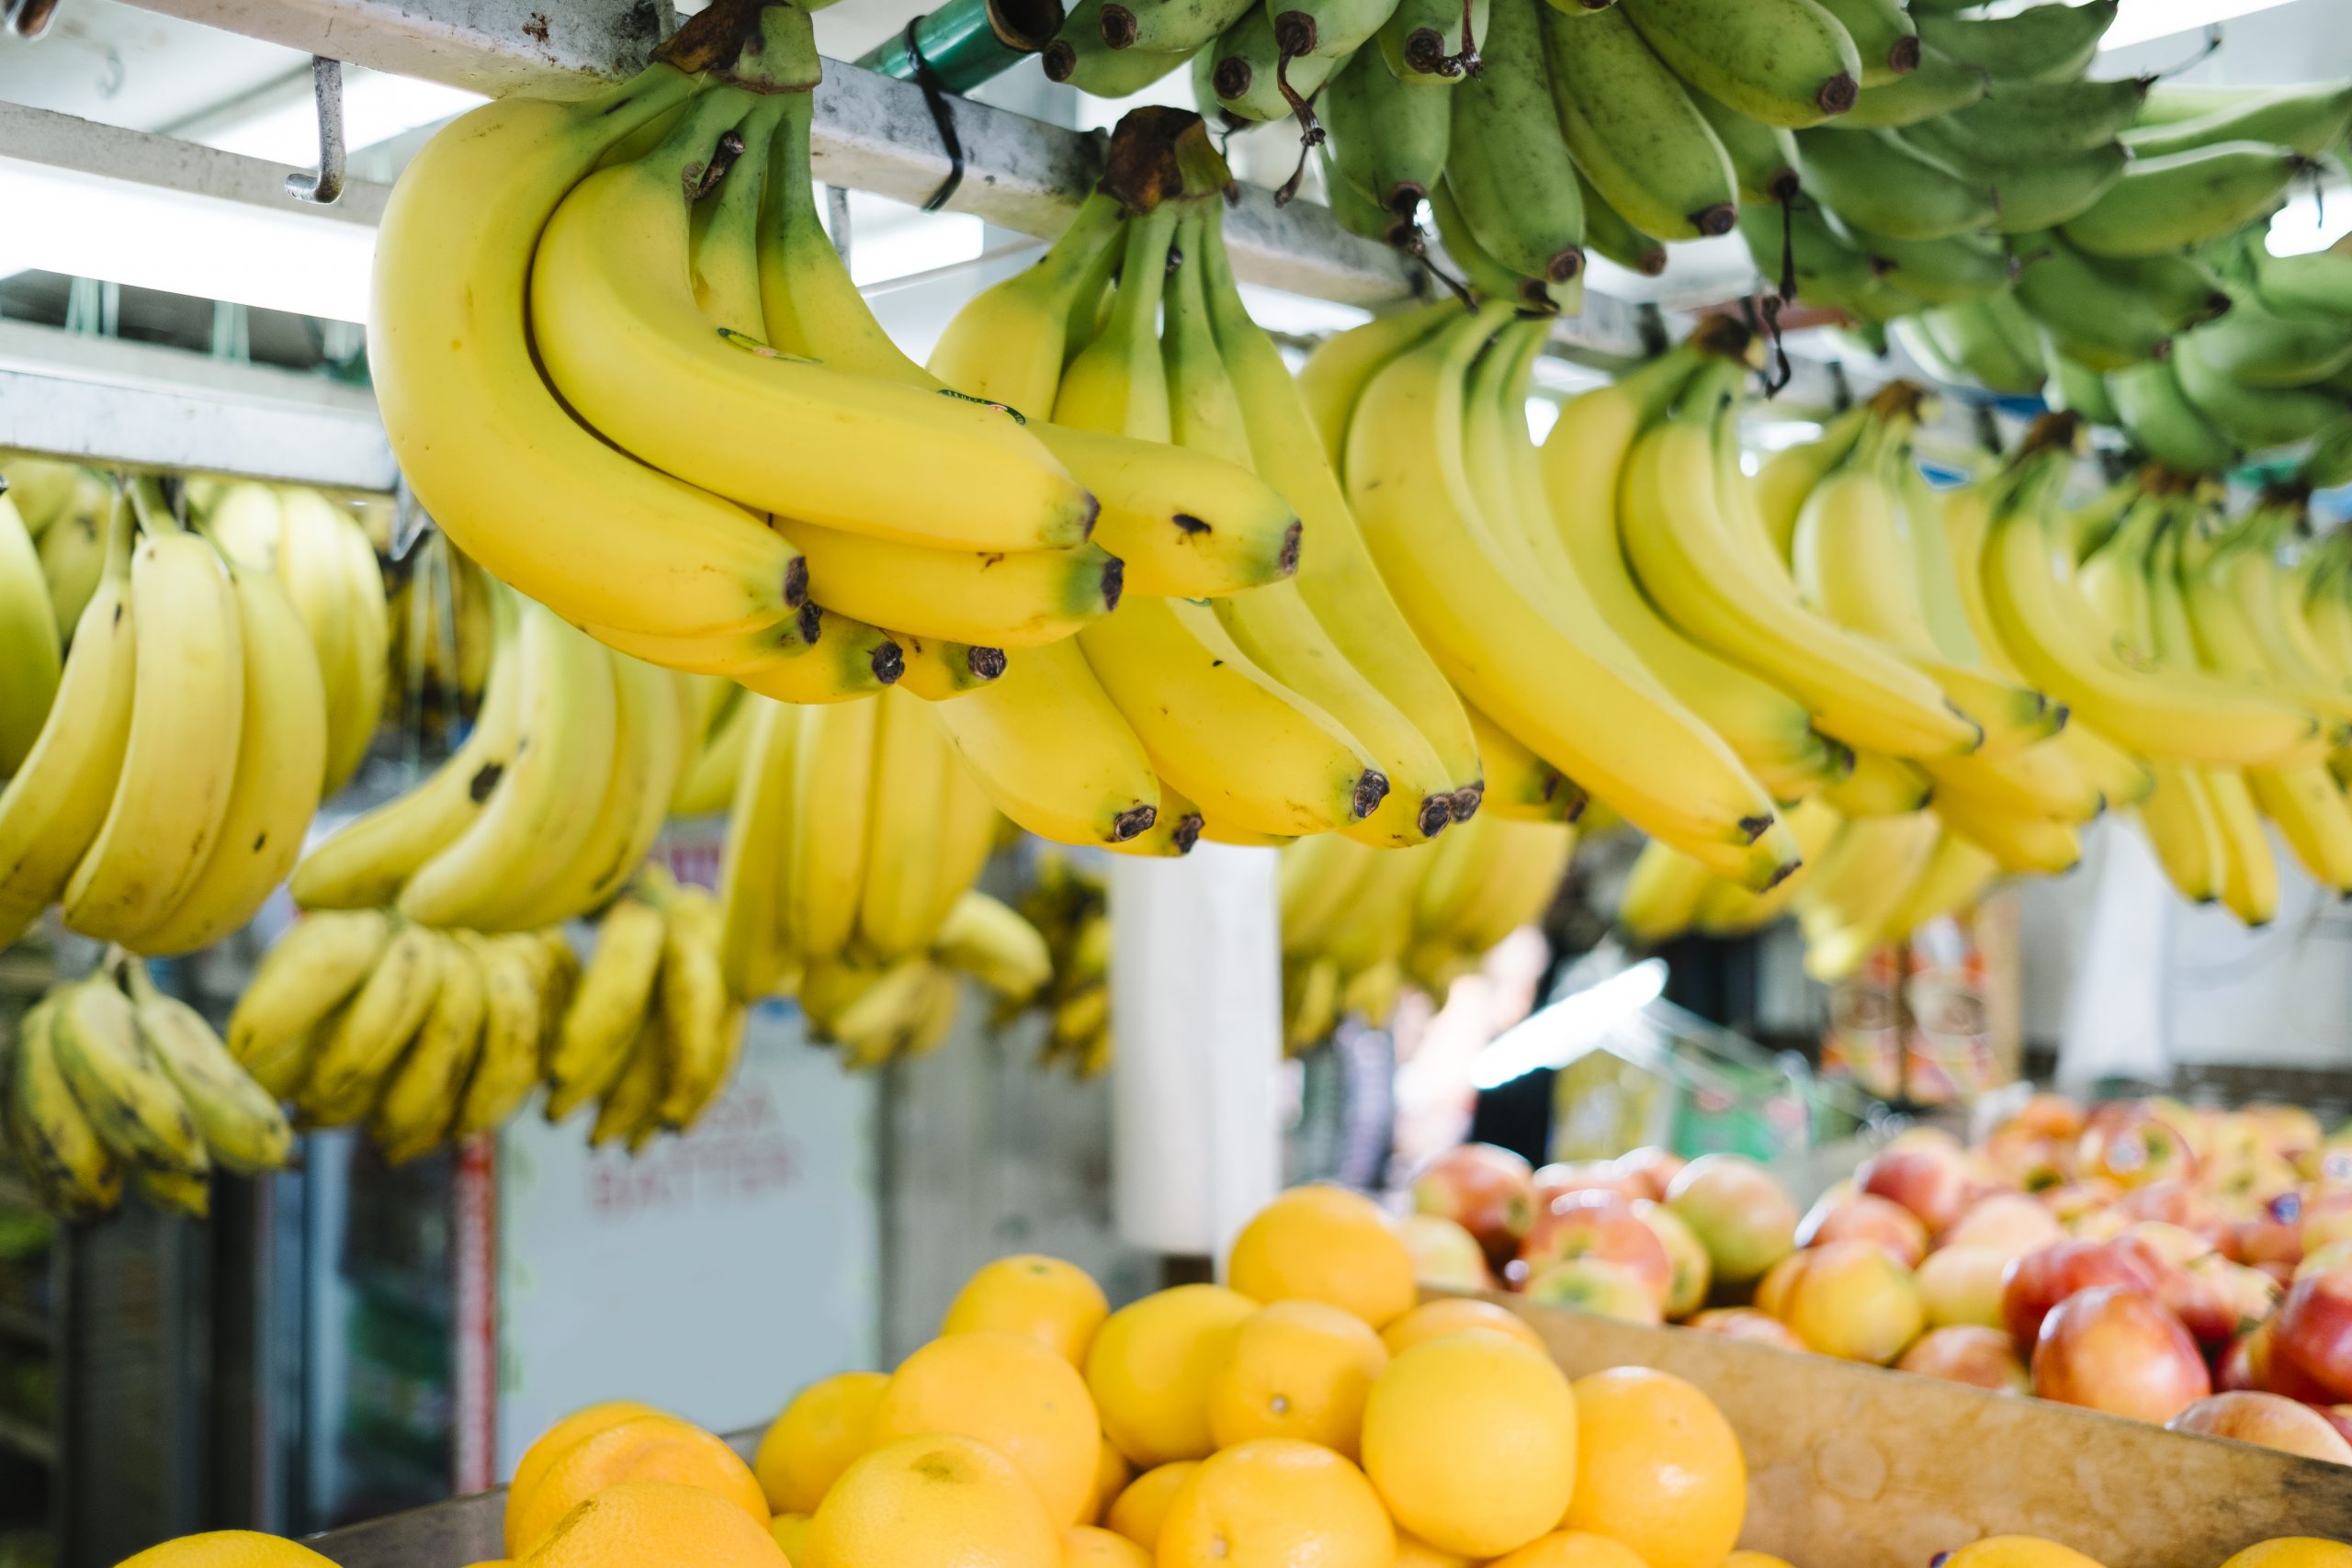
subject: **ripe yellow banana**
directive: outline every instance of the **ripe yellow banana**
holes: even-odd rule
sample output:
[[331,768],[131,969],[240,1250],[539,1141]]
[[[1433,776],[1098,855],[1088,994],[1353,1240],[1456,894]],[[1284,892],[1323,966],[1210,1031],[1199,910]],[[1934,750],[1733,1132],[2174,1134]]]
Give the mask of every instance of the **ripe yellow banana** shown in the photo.
[[917,697],[933,702],[947,701],[975,691],[1001,677],[1009,660],[1002,647],[970,645],[910,634],[894,628],[890,634],[901,646],[905,665],[898,683]]
[[1479,806],[1482,813],[1520,820],[1573,822],[1583,813],[1588,797],[1583,789],[1472,705],[1464,705],[1476,739],[1486,781]]
[[595,945],[545,1059],[548,1120],[560,1122],[581,1104],[602,1099],[626,1067],[629,1051],[652,1005],[666,941],[666,923],[661,911],[641,897],[626,897],[613,903],[598,924]]
[[9,679],[0,684],[0,778],[15,773],[34,748],[59,687],[62,631],[33,537],[8,494],[0,490],[0,667],[8,670]]
[[2176,763],[2159,763],[2153,767],[2157,787],[2137,807],[2140,823],[2167,878],[2183,897],[2199,904],[2213,902],[2221,897],[2224,883],[2228,851],[2201,772]]
[[1017,911],[986,894],[968,889],[956,899],[932,942],[932,956],[942,965],[969,975],[1007,1002],[1023,1003],[1041,991],[1053,978],[1053,958],[1043,935]]
[[1764,928],[1786,911],[1813,873],[1845,819],[1821,795],[1801,801],[1788,810],[1787,820],[1798,840],[1804,858],[1798,869],[1777,886],[1758,895],[1720,878],[1710,884],[1696,910],[1693,924],[1702,933],[1721,938],[1742,936]]
[[774,525],[804,553],[829,606],[876,624],[907,628],[920,636],[1014,649],[1064,637],[1116,606],[1123,587],[1124,563],[1094,544],[1083,544],[1065,549],[971,552],[927,547],[777,517]]
[[992,804],[1023,829],[1055,841],[1075,844],[1118,843],[1140,834],[1155,821],[1160,784],[1141,741],[1097,678],[1073,638],[1023,652],[1000,680],[953,703],[934,705],[931,711]]
[[449,1134],[455,1138],[477,1134],[499,1126],[520,1107],[538,1082],[550,998],[559,994],[554,956],[547,943],[560,938],[520,934],[484,938],[469,931],[458,934],[481,969],[485,989],[481,1043],[469,1074],[456,1102]]
[[452,935],[441,940],[439,978],[431,1005],[412,1042],[388,1076],[369,1116],[369,1130],[389,1163],[398,1165],[428,1153],[447,1141],[457,1112],[459,1097],[481,1053],[488,1008],[488,977],[473,948]]
[[224,564],[212,546],[195,535],[169,528],[148,536],[132,553],[129,612],[138,649],[129,736],[107,817],[62,891],[65,922],[86,936],[124,942],[161,920],[193,883],[218,839],[236,773],[245,690],[236,599]]
[[803,964],[833,958],[848,947],[857,919],[867,863],[871,780],[879,704],[869,703],[798,709],[793,790],[784,872],[785,923]]
[[723,1087],[740,1046],[743,1015],[728,993],[718,956],[719,909],[712,895],[698,887],[677,887],[669,892],[663,954],[657,987],[663,1051],[662,1091],[655,1114],[660,1125],[681,1129],[691,1126]]
[[1637,948],[1653,947],[1681,934],[1690,927],[1713,876],[1705,865],[1655,838],[1645,844],[1634,861],[1619,902],[1615,923],[1625,940]]
[[944,805],[950,784],[948,746],[918,698],[896,688],[879,697],[866,825],[865,867],[857,914],[856,939],[861,951],[891,961],[930,945],[936,929],[936,914],[942,903],[940,851],[945,829]]
[[141,963],[128,966],[134,1021],[139,1033],[173,1084],[196,1123],[213,1164],[249,1174],[285,1166],[291,1152],[292,1132],[275,1100],[243,1069],[204,1017],[186,1002],[159,993]]
[[738,686],[708,677],[698,677],[722,686],[729,696],[714,722],[708,726],[689,764],[682,770],[669,806],[670,815],[691,816],[724,811],[731,799],[757,707]]
[[15,1161],[48,1209],[64,1218],[86,1223],[112,1211],[119,1201],[123,1170],[79,1102],[59,1062],[54,1037],[55,998],[43,998],[21,1017],[5,1085],[5,1121]]
[[375,967],[325,1028],[296,1099],[316,1125],[344,1125],[365,1117],[379,1087],[426,1020],[441,987],[453,939],[424,926],[405,923],[393,932]]
[[782,892],[790,817],[794,805],[795,753],[800,732],[797,712],[754,694],[744,699],[752,710],[752,726],[729,813],[719,882],[721,932],[718,944],[722,975],[733,998],[749,1002],[767,995],[797,968],[792,940],[783,924],[786,912]]
[[102,1143],[129,1167],[202,1178],[210,1164],[197,1122],[137,1025],[132,1006],[107,974],[102,972],[66,988],[58,998],[50,1031],[59,1067]]

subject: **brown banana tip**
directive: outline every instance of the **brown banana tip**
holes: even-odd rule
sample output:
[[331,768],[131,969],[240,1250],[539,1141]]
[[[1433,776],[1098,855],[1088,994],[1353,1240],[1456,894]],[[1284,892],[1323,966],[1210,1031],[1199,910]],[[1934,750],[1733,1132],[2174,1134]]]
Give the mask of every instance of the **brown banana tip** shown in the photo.
[[1276,566],[1280,576],[1288,577],[1295,574],[1299,565],[1302,545],[1303,525],[1299,519],[1294,519],[1284,532],[1283,542],[1276,558]]
[[1743,843],[1752,844],[1767,830],[1771,827],[1776,819],[1770,813],[1745,817],[1739,819],[1737,825],[1744,833]]
[[1314,53],[1319,39],[1319,26],[1312,12],[1287,10],[1276,15],[1272,28],[1278,49],[1286,60]]
[[1736,225],[1737,208],[1735,202],[1722,202],[1711,206],[1690,215],[1690,221],[1702,235],[1713,237],[1727,233]]
[[1112,820],[1110,842],[1125,842],[1148,830],[1157,819],[1157,806],[1148,803],[1137,805],[1119,814]]
[[1421,183],[1411,181],[1399,181],[1391,189],[1385,205],[1390,213],[1399,219],[1409,222],[1416,218],[1420,205],[1427,198],[1428,191]]
[[1764,888],[1758,891],[1769,891],[1781,883],[1802,867],[1803,863],[1802,858],[1781,863],[1776,866],[1770,878]]
[[1794,169],[1782,169],[1775,174],[1768,187],[1776,201],[1784,205],[1802,192],[1802,177]]
[[1455,790],[1450,797],[1450,807],[1453,820],[1456,823],[1465,822],[1476,815],[1483,803],[1484,785],[1482,782]]
[[1366,768],[1359,774],[1353,787],[1351,798],[1351,820],[1363,820],[1377,809],[1389,792],[1390,784],[1385,775],[1377,769]]
[[1123,595],[1124,586],[1124,561],[1118,557],[1107,557],[1101,572],[1100,586],[1104,614],[1115,610]]
[[1253,77],[1252,67],[1248,60],[1236,56],[1228,56],[1214,62],[1210,83],[1219,99],[1238,99],[1249,92]]
[[1826,115],[1837,115],[1850,111],[1858,101],[1860,83],[1851,75],[1841,72],[1824,83],[1817,96],[1816,104]]
[[875,649],[870,658],[869,666],[876,679],[884,685],[895,684],[904,671],[904,652],[896,642],[886,639]]
[[1057,83],[1066,82],[1074,73],[1077,59],[1075,48],[1068,40],[1057,39],[1049,42],[1040,53],[1044,70],[1049,80]]
[[1664,246],[1659,245],[1644,252],[1639,258],[1638,270],[1643,276],[1657,276],[1664,272],[1668,264],[1668,255]]
[[809,601],[799,607],[797,618],[797,626],[801,640],[812,645],[820,639],[822,624],[822,612],[820,606]]
[[1001,648],[975,646],[967,649],[965,660],[967,671],[978,680],[994,681],[1003,674],[1007,667],[1007,655]]
[[1907,35],[1895,40],[1888,51],[1887,62],[1889,68],[1899,73],[1907,73],[1917,69],[1921,60],[1921,46],[1916,35]]
[[1583,271],[1585,256],[1581,248],[1570,247],[1553,255],[1547,263],[1546,276],[1552,284],[1566,284],[1577,276]]
[[1179,818],[1170,834],[1170,840],[1180,854],[1188,854],[1198,841],[1204,827],[1204,818],[1198,812],[1188,812]]
[[1416,826],[1424,838],[1433,838],[1453,820],[1452,795],[1440,794],[1425,796],[1416,818]]
[[783,603],[788,607],[797,608],[808,600],[808,570],[806,557],[796,555],[786,570],[782,586]]
[[[2195,904],[2200,906],[2210,906],[2219,902],[2219,895],[2208,894],[2197,897],[2191,901]],[[2352,897],[2352,895],[2347,895],[2346,897]]]
[[2213,321],[2228,313],[2234,304],[2233,297],[2222,290],[2214,290],[2206,297],[2204,321]]
[[1114,50],[1124,50],[1133,46],[1138,35],[1137,20],[1134,13],[1124,6],[1105,5],[1101,9],[1099,17],[1099,32],[1104,43]]
[[1426,74],[1439,74],[1449,59],[1445,38],[1438,29],[1425,27],[1416,28],[1408,35],[1400,51],[1408,69]]

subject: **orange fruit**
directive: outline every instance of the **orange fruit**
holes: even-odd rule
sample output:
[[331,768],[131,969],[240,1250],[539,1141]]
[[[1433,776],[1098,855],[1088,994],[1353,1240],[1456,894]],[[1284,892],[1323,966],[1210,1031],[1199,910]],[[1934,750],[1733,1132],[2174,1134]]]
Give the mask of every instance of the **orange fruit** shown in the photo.
[[1085,1271],[1061,1259],[1037,1255],[1020,1255],[999,1259],[981,1268],[969,1279],[951,1304],[940,1331],[942,1336],[993,1329],[1032,1339],[1074,1364],[1082,1364],[1087,1348],[1110,1309],[1102,1290]]
[[[2225,1562],[2222,1568],[2346,1568],[2352,1563],[2352,1546],[2321,1538],[2286,1537],[2265,1540],[2240,1551]],[[2031,1568],[2060,1568],[2059,1564],[2034,1564]]]
[[873,1413],[872,1436],[876,1443],[929,1433],[956,1433],[980,1440],[1016,1464],[1034,1484],[1058,1530],[1078,1523],[1093,1490],[1099,1466],[1102,1432],[1092,1400],[1074,1366],[1033,1340],[989,1330],[945,1336],[913,1352],[891,1377]]
[[1390,1357],[1380,1338],[1363,1321],[1340,1309],[1313,1301],[1284,1301],[1269,1305],[1241,1325],[1226,1363],[1210,1386],[1208,1412],[1213,1441],[1222,1450],[1257,1438],[1290,1438],[1321,1444],[1351,1460],[1356,1457],[1364,1400]]
[[958,1568],[1061,1568],[1063,1541],[1031,1483],[1013,1462],[979,1440],[956,1434],[939,1433],[886,1442],[852,1464],[830,1491],[810,1522],[805,1558],[795,1568],[908,1568],[920,1563],[954,1563]]
[[628,1482],[663,1482],[701,1488],[734,1505],[763,1528],[772,1512],[753,1472],[722,1439],[690,1423],[664,1415],[631,1416],[581,1439],[554,1458],[526,1497],[508,1513],[508,1550],[517,1561],[530,1554],[573,1508],[611,1486]]
[[753,1518],[729,1501],[697,1486],[661,1481],[635,1481],[603,1488],[565,1513],[547,1536],[522,1562],[530,1568],[786,1568],[787,1561],[762,1520]]
[[1067,1568],[1154,1568],[1153,1557],[1126,1538],[1105,1529],[1081,1525],[1068,1531],[1064,1539],[1064,1562]]
[[1605,1536],[1572,1530],[1562,1530],[1546,1534],[1490,1564],[1487,1568],[1648,1568],[1639,1554],[1622,1543]]
[[1466,1329],[1482,1328],[1504,1334],[1545,1355],[1549,1353],[1541,1337],[1527,1322],[1503,1306],[1473,1297],[1441,1297],[1419,1304],[1381,1329],[1381,1337],[1392,1357],[1427,1339]]
[[1200,1464],[1177,1492],[1159,1532],[1155,1557],[1159,1568],[1284,1568],[1311,1563],[1317,1568],[1392,1568],[1395,1552],[1395,1530],[1373,1487],[1358,1468],[1325,1447],[1291,1438],[1261,1438],[1220,1450]]
[[1473,1560],[1461,1554],[1441,1551],[1400,1530],[1396,1539],[1396,1552],[1392,1568],[1474,1568]]
[[810,1516],[796,1513],[780,1513],[771,1518],[769,1526],[771,1537],[789,1559],[797,1560],[805,1553],[805,1545],[810,1522]]
[[1577,1379],[1574,1385],[1577,1428],[1574,1495],[1563,1519],[1565,1529],[1607,1535],[1633,1549],[1652,1568],[1718,1568],[1736,1542],[1745,1514],[1747,1476],[1744,1455],[1729,1424],[1705,1394],[1681,1379],[1644,1367],[1619,1367]]
[[1483,1560],[1500,1556],[1558,1527],[1575,1483],[1578,1455],[1577,1402],[1566,1379],[1548,1358],[1488,1329],[1470,1329],[1422,1342],[1396,1357],[1374,1385],[1364,1413],[1362,1445],[1365,1471],[1399,1526],[1434,1547]]
[[1186,1461],[1168,1463],[1143,1472],[1120,1494],[1107,1511],[1104,1521],[1107,1528],[1131,1540],[1148,1552],[1154,1551],[1165,1516],[1177,1492],[1198,1466],[1197,1461]]
[[1094,1481],[1081,1522],[1091,1524],[1100,1522],[1114,1499],[1125,1489],[1134,1473],[1124,1456],[1106,1437],[1099,1439],[1099,1454]]
[[[1951,1553],[1946,1563],[1961,1562],[1962,1568],[2100,1568],[2096,1561],[2072,1549],[2042,1538],[2017,1535],[1983,1538]],[[2324,1555],[2308,1560],[2315,1563],[2331,1554],[2339,1560],[2352,1555],[2352,1549],[2332,1543],[2285,1538],[2248,1548],[2228,1560],[2222,1567],[2255,1568],[2267,1561],[2268,1568],[2286,1568],[2303,1554],[2290,1550],[2296,1546],[2319,1546]],[[2274,1548],[2290,1548],[2271,1561]]]
[[1263,1303],[1300,1298],[1319,1301],[1351,1313],[1377,1329],[1413,1308],[1418,1296],[1411,1255],[1377,1204],[1353,1191],[1335,1186],[1315,1185],[1290,1190],[1260,1212],[1236,1238],[1228,1258],[1227,1280],[1233,1289]]
[[1102,1429],[1133,1464],[1145,1468],[1207,1455],[1215,1447],[1208,1418],[1209,1383],[1227,1359],[1241,1325],[1258,1312],[1261,1304],[1234,1290],[1197,1283],[1158,1292],[1110,1315],[1096,1335],[1086,1359],[1085,1379],[1101,1417]]
[[844,1469],[872,1445],[872,1414],[888,1380],[885,1373],[854,1371],[820,1380],[794,1397],[763,1435],[752,1465],[773,1511],[811,1514],[830,1486]]
[[558,1421],[529,1446],[520,1457],[509,1484],[505,1506],[504,1544],[511,1559],[515,1553],[514,1521],[521,1507],[554,1460],[585,1437],[635,1416],[664,1414],[637,1401],[616,1400],[590,1404]]
[[191,1535],[159,1543],[127,1559],[117,1568],[332,1568],[332,1561],[295,1542],[266,1533],[243,1530],[224,1530]]

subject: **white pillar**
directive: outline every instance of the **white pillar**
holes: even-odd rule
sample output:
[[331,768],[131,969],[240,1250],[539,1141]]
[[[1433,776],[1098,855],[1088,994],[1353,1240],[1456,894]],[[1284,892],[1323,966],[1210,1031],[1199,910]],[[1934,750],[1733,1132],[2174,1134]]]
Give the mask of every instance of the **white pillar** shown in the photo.
[[1109,897],[1114,935],[1111,989],[1114,1055],[1112,1074],[1114,1214],[1117,1234],[1127,1244],[1161,1253],[1223,1258],[1237,1231],[1278,1190],[1281,1166],[1275,1080],[1281,1058],[1282,1008],[1275,850],[1201,844],[1182,861],[1110,856]]

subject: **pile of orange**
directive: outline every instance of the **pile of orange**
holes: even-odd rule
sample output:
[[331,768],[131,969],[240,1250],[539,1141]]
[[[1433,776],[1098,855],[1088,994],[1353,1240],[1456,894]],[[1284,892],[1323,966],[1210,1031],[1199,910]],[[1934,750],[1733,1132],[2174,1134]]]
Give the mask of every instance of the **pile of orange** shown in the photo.
[[[1527,1321],[1490,1303],[1450,1298],[1417,1305],[1410,1259],[1379,1209],[1351,1192],[1295,1189],[1264,1210],[1235,1241],[1224,1285],[1177,1286],[1113,1313],[1094,1282],[1069,1263],[1024,1256],[988,1265],[964,1287],[937,1337],[888,1374],[848,1372],[806,1388],[773,1423],[749,1465],[716,1436],[635,1403],[600,1404],[571,1416],[526,1451],[506,1498],[504,1559],[488,1568],[1789,1568],[1778,1559],[1735,1549],[1746,1512],[1746,1463],[1731,1427],[1701,1391],[1669,1374],[1629,1366],[1567,1380]],[[171,1542],[132,1561],[136,1568],[317,1568],[322,1558],[275,1538],[232,1532]],[[2098,1568],[2064,1548],[2023,1537],[1966,1545],[1949,1568]],[[2352,1548],[2291,1540],[2252,1550],[2224,1568],[2352,1568]]]

